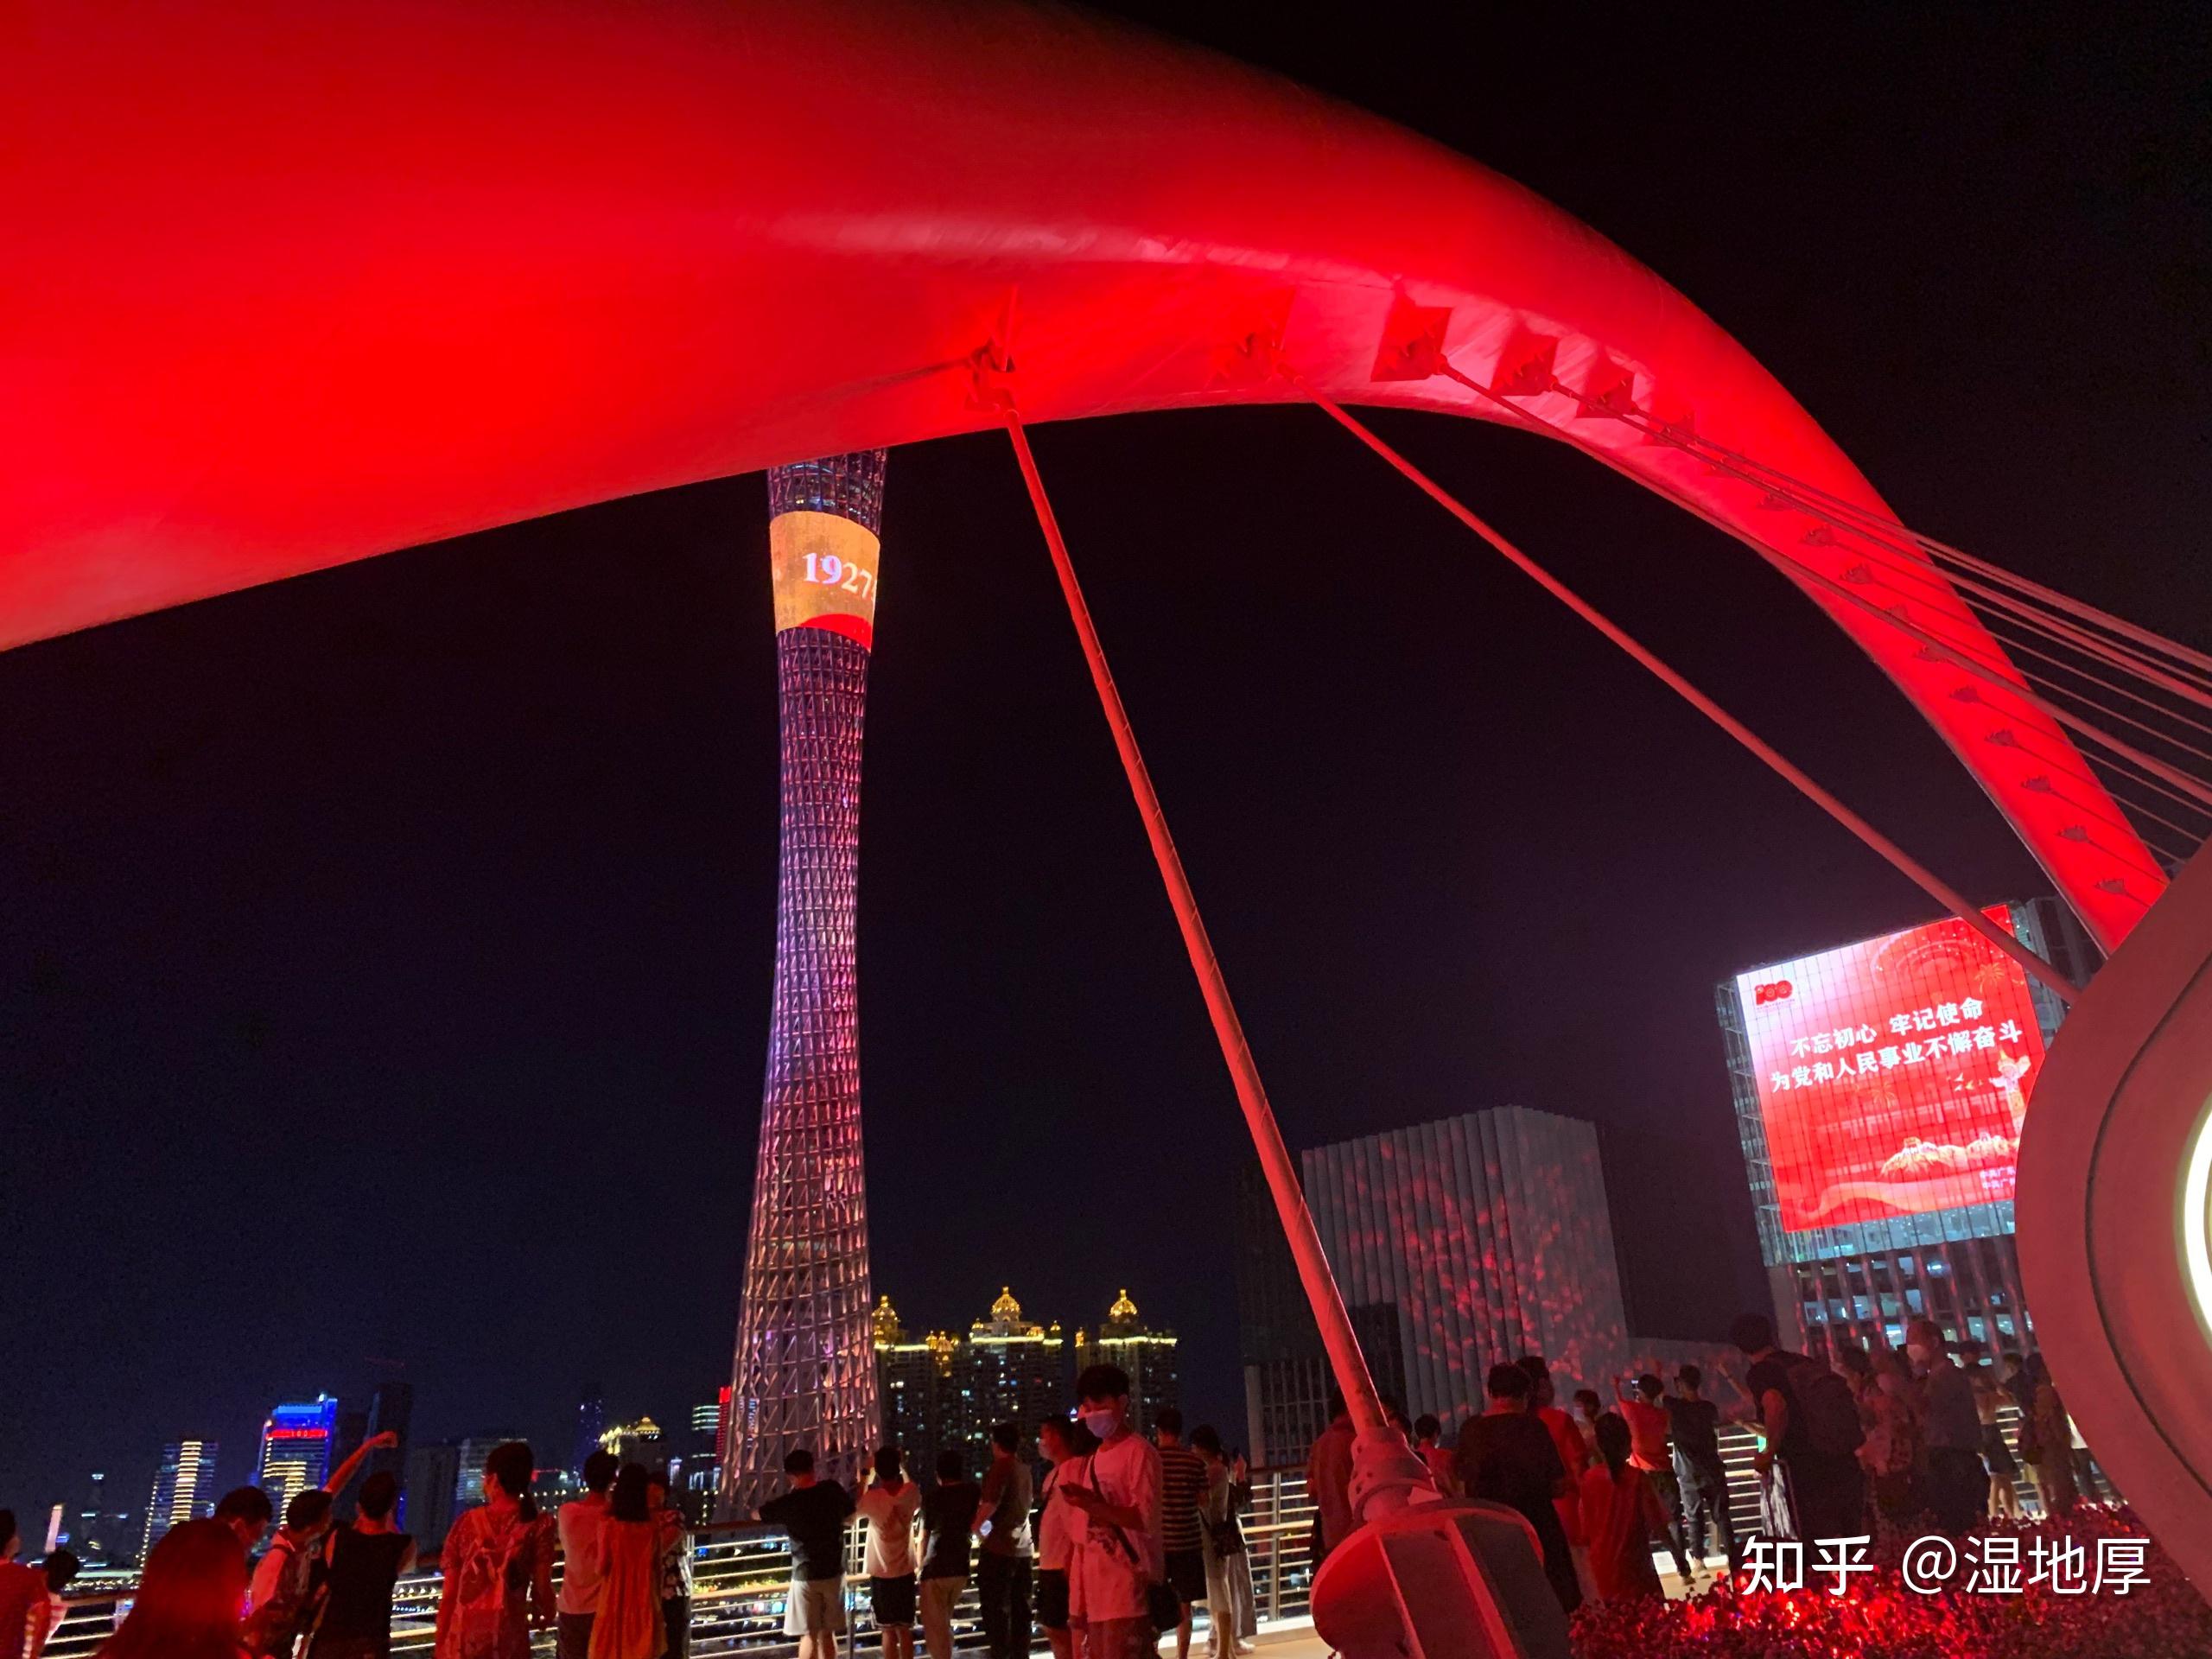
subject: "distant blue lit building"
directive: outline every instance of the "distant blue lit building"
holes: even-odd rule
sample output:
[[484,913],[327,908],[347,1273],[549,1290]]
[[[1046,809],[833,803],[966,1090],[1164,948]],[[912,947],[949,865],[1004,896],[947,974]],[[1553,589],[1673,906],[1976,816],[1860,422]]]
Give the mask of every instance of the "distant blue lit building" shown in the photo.
[[269,1496],[276,1520],[281,1522],[292,1497],[303,1491],[324,1485],[331,1471],[333,1449],[339,1427],[340,1402],[333,1396],[322,1394],[311,1402],[278,1404],[273,1408],[263,1428],[257,1482]]

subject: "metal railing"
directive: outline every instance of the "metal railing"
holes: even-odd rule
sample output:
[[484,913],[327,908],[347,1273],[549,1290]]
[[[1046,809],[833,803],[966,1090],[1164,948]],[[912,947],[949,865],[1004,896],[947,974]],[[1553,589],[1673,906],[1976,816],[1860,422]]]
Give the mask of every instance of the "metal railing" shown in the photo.
[[[698,1659],[779,1659],[797,1648],[782,1630],[791,1572],[788,1537],[772,1528],[696,1534],[693,1548],[694,1590],[689,1651]],[[1302,1622],[1308,1615],[1313,1506],[1306,1499],[1304,1471],[1254,1471],[1252,1507],[1242,1518],[1262,1626]],[[395,1593],[392,1655],[430,1655],[442,1577],[435,1567],[403,1578]],[[127,1592],[76,1599],[46,1653],[52,1659],[89,1659],[111,1633],[130,1601]],[[866,1579],[861,1569],[861,1530],[851,1530],[843,1598],[855,1652],[874,1632]],[[957,1605],[954,1624],[957,1646],[981,1646],[980,1606],[972,1582]],[[555,1650],[550,1630],[534,1639],[533,1654],[550,1655]],[[1203,1630],[1206,1617],[1201,1604],[1198,1622]],[[1033,1647],[1044,1647],[1040,1630]]]

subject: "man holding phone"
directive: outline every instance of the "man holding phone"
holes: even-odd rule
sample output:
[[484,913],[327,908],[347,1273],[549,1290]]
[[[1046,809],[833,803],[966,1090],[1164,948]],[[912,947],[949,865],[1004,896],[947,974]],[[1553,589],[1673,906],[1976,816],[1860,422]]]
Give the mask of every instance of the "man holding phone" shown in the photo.
[[1087,1659],[1147,1659],[1160,1635],[1151,1611],[1154,1589],[1164,1574],[1161,1525],[1161,1468],[1158,1449],[1130,1427],[1129,1378],[1117,1367],[1094,1364],[1077,1381],[1081,1421],[1101,1444],[1055,1484],[1058,1497],[1084,1517],[1070,1573],[1071,1618],[1088,1628]]

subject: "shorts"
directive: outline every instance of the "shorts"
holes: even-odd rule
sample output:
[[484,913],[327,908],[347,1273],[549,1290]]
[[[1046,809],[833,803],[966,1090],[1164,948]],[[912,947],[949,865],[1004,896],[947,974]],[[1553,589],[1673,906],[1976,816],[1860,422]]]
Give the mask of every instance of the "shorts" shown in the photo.
[[868,1580],[872,1611],[877,1626],[911,1627],[915,1620],[917,1592],[915,1575],[912,1574],[891,1578],[872,1577]]
[[842,1578],[795,1580],[789,1586],[785,1634],[792,1636],[842,1633],[844,1627]]
[[1207,1592],[1203,1548],[1168,1550],[1165,1554],[1165,1579],[1184,1606],[1206,1600]]
[[1048,1630],[1059,1630],[1067,1629],[1071,1624],[1069,1573],[1065,1569],[1039,1569],[1036,1579],[1036,1615],[1038,1622]]
[[556,1650],[559,1659],[587,1659],[595,1614],[559,1612],[556,1616]]
[[1158,1634],[1149,1618],[1138,1618],[1092,1622],[1089,1624],[1084,1649],[1088,1659],[1156,1659]]

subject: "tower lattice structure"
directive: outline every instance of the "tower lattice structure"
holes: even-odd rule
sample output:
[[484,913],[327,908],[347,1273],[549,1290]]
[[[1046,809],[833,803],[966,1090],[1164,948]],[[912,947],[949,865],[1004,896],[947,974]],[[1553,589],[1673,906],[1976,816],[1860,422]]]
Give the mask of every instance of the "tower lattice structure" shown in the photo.
[[855,925],[860,791],[866,686],[872,639],[885,452],[878,449],[782,467],[770,471],[771,556],[776,593],[780,742],[780,861],[772,1020],[741,1317],[734,1364],[730,1439],[721,1481],[725,1511],[743,1517],[787,1484],[783,1460],[796,1447],[814,1452],[818,1474],[852,1484],[875,1444],[878,1413],[861,1122]]

